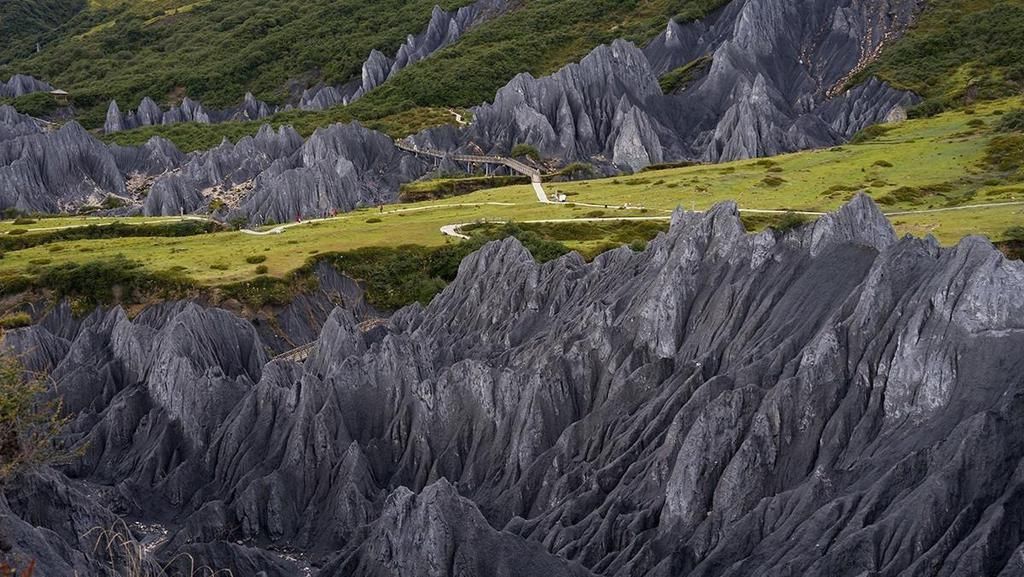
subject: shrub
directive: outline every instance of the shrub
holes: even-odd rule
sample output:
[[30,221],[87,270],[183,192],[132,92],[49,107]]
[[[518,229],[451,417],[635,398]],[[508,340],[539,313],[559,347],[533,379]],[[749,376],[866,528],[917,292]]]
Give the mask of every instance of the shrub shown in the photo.
[[1002,132],[1015,132],[1024,131],[1024,109],[1015,109],[1004,114],[1000,119],[996,126],[996,130]]
[[886,160],[882,159],[883,160],[878,160],[873,163],[873,166],[885,168],[890,168],[894,166],[892,163]]
[[807,223],[809,219],[807,216],[793,212],[787,212],[779,217],[771,226],[772,229],[778,232],[786,232],[800,227]]
[[517,158],[521,158],[526,157],[538,162],[541,162],[541,156],[539,150],[535,147],[531,145],[523,143],[514,145],[510,152],[510,156]]
[[776,187],[780,186],[788,181],[780,177],[769,175],[771,176],[767,176],[761,181],[763,185],[770,187]]
[[224,271],[229,270],[230,266],[224,263],[215,263],[210,265],[210,269],[215,270]]
[[104,200],[100,206],[104,209],[111,210],[123,207],[127,204],[123,199],[112,195],[108,195]]
[[259,264],[265,262],[268,258],[264,255],[252,255],[245,258],[246,262],[250,264]]
[[581,180],[595,177],[599,174],[596,168],[592,164],[581,162],[574,162],[567,165],[560,173],[560,175],[569,180]]
[[0,484],[24,468],[40,464],[54,464],[64,460],[71,455],[58,446],[57,441],[69,418],[61,416],[63,406],[59,400],[47,400],[41,399],[47,390],[44,380],[36,374],[26,377],[24,368],[18,360],[10,355],[0,355]]
[[974,118],[967,123],[967,125],[974,128],[978,128],[982,127],[986,125],[985,121],[979,118]]
[[28,231],[25,229],[13,229],[8,232],[9,237],[10,236],[14,236],[26,234]]
[[260,265],[256,267],[255,272],[258,275],[263,275],[268,273],[269,269],[267,265]]
[[14,219],[13,224],[16,225],[30,225],[35,224],[38,222],[37,220],[25,217],[19,217]]
[[1012,133],[999,135],[991,139],[987,145],[985,150],[984,163],[995,170],[1004,171],[1011,171],[1019,169],[1024,161],[1024,133]]
[[29,326],[32,322],[31,316],[25,312],[16,312],[0,318],[0,328],[7,330]]
[[1024,242],[1024,226],[1015,226],[1006,230],[1005,235],[1007,239],[1013,241]]
[[57,297],[70,297],[79,299],[84,306],[125,302],[134,302],[134,295],[158,295],[168,297],[179,297],[194,286],[193,280],[177,271],[146,271],[139,262],[128,259],[121,254],[110,258],[79,263],[70,262],[44,268],[32,282],[36,286],[53,290]]
[[189,220],[164,224],[138,225],[130,225],[121,223],[99,226],[95,225],[38,233],[14,239],[0,235],[0,249],[12,251],[30,248],[55,242],[91,239],[100,239],[130,237],[185,237],[220,230],[220,225],[216,223]]
[[850,144],[861,144],[873,141],[883,136],[892,130],[893,130],[894,126],[885,124],[875,124],[867,127],[856,133],[850,140]]
[[947,109],[946,103],[940,99],[929,99],[909,109],[908,114],[908,118],[926,118],[938,115]]
[[695,80],[704,74],[710,67],[712,63],[712,57],[706,54],[667,73],[659,78],[659,84],[664,94],[669,94],[681,91],[689,86]]
[[365,220],[366,223],[373,224],[382,222],[382,219],[375,217],[373,217]]

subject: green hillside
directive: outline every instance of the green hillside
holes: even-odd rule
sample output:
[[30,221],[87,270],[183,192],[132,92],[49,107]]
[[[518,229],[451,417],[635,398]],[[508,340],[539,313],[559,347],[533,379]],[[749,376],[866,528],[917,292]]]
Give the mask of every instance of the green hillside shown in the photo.
[[85,8],[87,0],[4,0],[0,5],[0,40],[0,64],[31,55],[35,50],[37,42],[42,42],[47,36]]
[[913,90],[927,99],[915,112],[921,116],[968,104],[974,101],[1005,97],[1021,93],[1024,85],[1024,0],[929,0],[913,28],[902,38],[884,50],[879,60],[859,78],[874,74],[902,88]]
[[[468,4],[470,0],[312,0],[304,2],[293,0],[146,0],[142,1],[95,0],[54,31],[41,34],[42,53],[19,57],[24,51],[8,50],[0,53],[0,77],[19,72],[30,73],[72,92],[86,127],[100,126],[107,102],[112,98],[131,107],[147,95],[166,105],[188,95],[216,108],[236,104],[247,90],[270,102],[283,103],[293,92],[321,80],[338,85],[359,74],[361,64],[374,47],[391,54],[408,35],[423,30],[436,3],[449,10]],[[511,13],[484,25],[441,54],[403,72],[393,84],[371,97],[367,106],[388,114],[420,106],[456,106],[477,104],[492,97],[495,91],[520,71],[543,75],[583,56],[595,46],[621,36],[642,42],[656,35],[671,16],[696,17],[722,2],[718,0],[524,0]],[[28,7],[56,15],[59,10],[44,10],[51,0],[15,0],[24,12]]]

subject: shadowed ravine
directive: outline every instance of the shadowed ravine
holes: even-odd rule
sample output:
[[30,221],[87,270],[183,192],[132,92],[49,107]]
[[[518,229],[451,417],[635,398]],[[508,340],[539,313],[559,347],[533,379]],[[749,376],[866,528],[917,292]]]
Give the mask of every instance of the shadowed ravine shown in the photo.
[[189,303],[160,305],[131,320],[120,309],[97,311],[80,323],[61,313],[5,338],[35,368],[48,370],[78,416],[72,427],[88,450],[65,474],[45,470],[6,487],[0,505],[0,539],[38,558],[43,575],[105,574],[82,534],[117,517],[167,526],[171,536],[156,553],[163,559],[182,552],[239,574],[294,575],[299,570],[279,552],[304,560],[320,575],[649,575],[1013,576],[1024,572],[1019,545],[1024,518],[1024,446],[1018,433],[1024,420],[1024,268],[977,237],[946,250],[931,240],[899,239],[870,199],[860,195],[840,211],[789,233],[745,234],[734,205],[724,204],[705,214],[677,212],[671,229],[638,253],[623,247],[585,264],[575,253],[540,266],[515,239],[492,243],[463,261],[458,278],[427,307],[409,306],[366,333],[357,328],[360,310],[335,309],[323,324],[318,346],[303,364],[273,360],[255,327],[230,313]]

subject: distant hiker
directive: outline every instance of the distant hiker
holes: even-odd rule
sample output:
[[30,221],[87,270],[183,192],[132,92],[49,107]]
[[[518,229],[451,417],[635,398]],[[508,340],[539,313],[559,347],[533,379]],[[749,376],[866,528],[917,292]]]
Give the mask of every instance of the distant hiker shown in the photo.
[[383,204],[379,204],[379,212],[382,213],[383,213]]
[[296,221],[297,223],[301,223],[302,221],[301,217],[301,213],[297,213]]

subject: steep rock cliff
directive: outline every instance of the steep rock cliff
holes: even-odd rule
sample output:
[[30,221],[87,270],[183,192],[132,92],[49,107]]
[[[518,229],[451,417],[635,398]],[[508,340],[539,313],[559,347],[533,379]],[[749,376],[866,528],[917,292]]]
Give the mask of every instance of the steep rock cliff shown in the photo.
[[276,113],[279,109],[255,98],[253,94],[247,92],[240,106],[221,110],[206,110],[202,104],[187,97],[179,104],[164,111],[149,97],[144,97],[137,109],[122,113],[116,101],[112,100],[109,105],[104,125],[104,132],[109,134],[146,126],[170,125],[186,122],[193,122],[205,124],[212,124],[231,121],[251,121],[260,120]]
[[[1014,433],[1024,424],[1024,268],[976,237],[944,249],[931,239],[899,238],[869,198],[860,196],[836,213],[789,233],[745,234],[734,205],[722,204],[705,214],[676,213],[671,229],[638,253],[622,247],[587,264],[575,253],[540,266],[514,238],[490,244],[461,263],[458,278],[429,305],[408,307],[374,330],[360,324],[350,310],[338,309],[328,318],[306,363],[267,360],[251,328],[223,313],[186,305],[153,308],[130,321],[121,311],[99,312],[63,332],[56,321],[8,333],[5,343],[53,374],[81,416],[74,426],[90,447],[70,475],[119,490],[134,517],[160,520],[171,532],[160,554],[203,551],[226,564],[260,559],[252,551],[288,548],[320,575],[527,574],[574,575],[948,575],[1018,575],[1023,507],[1024,445]],[[263,559],[268,576],[288,574],[272,559]]]
[[[431,130],[414,138],[420,144],[437,148],[505,154],[517,143],[530,143],[549,156],[566,160],[587,160],[633,170],[666,160],[694,159],[714,162],[769,155],[839,143],[870,124],[900,117],[918,98],[875,80],[847,90],[846,83],[877,56],[883,48],[911,24],[919,6],[917,0],[874,0],[859,3],[848,0],[735,0],[703,20],[681,25],[674,21],[642,51],[623,40],[596,49],[583,60],[543,79],[521,74],[497,93],[494,102],[475,109],[473,125],[459,132],[448,128]],[[663,95],[658,78],[673,73],[692,76],[671,94]]]

